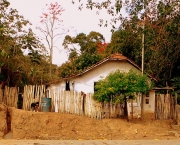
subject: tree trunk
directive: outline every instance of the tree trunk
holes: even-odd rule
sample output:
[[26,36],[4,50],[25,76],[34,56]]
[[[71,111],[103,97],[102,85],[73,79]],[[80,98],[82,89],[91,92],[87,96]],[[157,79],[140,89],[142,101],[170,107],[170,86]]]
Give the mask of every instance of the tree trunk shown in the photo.
[[52,58],[53,52],[53,48],[51,48],[50,51],[50,68],[49,73],[51,79],[52,77]]
[[124,108],[124,115],[127,119],[127,121],[129,121],[128,118],[127,105],[127,98],[125,98],[125,102],[123,103],[125,103]]

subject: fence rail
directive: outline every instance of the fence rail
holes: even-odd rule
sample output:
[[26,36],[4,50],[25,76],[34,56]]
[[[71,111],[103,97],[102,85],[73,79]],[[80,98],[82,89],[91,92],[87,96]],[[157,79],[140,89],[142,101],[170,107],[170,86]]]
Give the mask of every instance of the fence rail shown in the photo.
[[25,86],[24,86],[23,101],[23,108],[24,110],[28,110],[28,112],[31,108],[31,103],[37,102],[41,103],[41,98],[44,97],[45,97],[45,85],[27,85]]
[[[112,102],[108,103],[100,103],[94,100],[93,98],[93,94],[89,93],[85,96],[80,92],[68,91],[64,91],[57,89],[50,89],[46,95],[45,89],[45,85],[29,85],[24,87],[23,100],[23,105],[22,109],[25,110],[30,111],[31,109],[31,103],[38,102],[40,102],[39,103],[41,107],[41,98],[47,96],[52,99],[51,106],[51,111],[54,112],[68,113],[80,115],[84,115],[93,118],[101,119],[102,118],[114,118],[118,117],[123,116],[124,112],[123,111],[123,104],[113,104]],[[8,106],[18,108],[17,103],[18,103],[18,99],[19,89],[15,87],[5,87],[5,89],[0,89],[0,101],[3,102]]]
[[2,88],[1,84],[0,86],[0,102],[4,102],[4,104],[6,104],[8,106],[17,108],[17,104],[18,98],[19,88],[17,87],[9,87],[5,86],[5,88]]
[[155,109],[156,107],[155,112],[155,118],[158,119],[162,119],[160,120],[167,119],[175,119],[176,117],[175,111],[176,112],[175,108],[176,102],[174,101],[176,101],[175,97],[174,97],[170,94],[158,94],[157,96],[156,94]]
[[[23,100],[23,105],[22,109],[29,111],[30,111],[31,107],[31,103],[35,102],[39,102],[39,103],[41,107],[41,98],[48,96],[51,100],[51,111],[53,112],[68,113],[80,115],[84,115],[93,118],[101,119],[104,118],[115,118],[119,117],[124,116],[124,104],[113,104],[112,102],[108,103],[100,103],[94,100],[93,98],[93,94],[89,93],[84,96],[81,92],[67,91],[60,90],[56,88],[57,89],[50,89],[47,93],[45,89],[45,85],[29,85],[24,87]],[[176,117],[175,110],[175,103],[176,105],[174,98],[167,94],[165,95],[161,94],[157,96],[156,95],[155,107],[156,105],[155,115],[156,119],[167,119],[174,118]],[[18,108],[17,104],[18,102],[19,87],[9,87],[5,86],[5,88],[2,88],[0,84],[0,102],[4,102],[7,106]]]
[[123,110],[124,104],[113,104],[112,102],[108,103],[100,103],[94,100],[93,98],[93,94],[91,93],[86,94],[85,96],[80,92],[69,91],[65,91],[57,89],[51,89],[50,91],[49,89],[48,95],[51,99],[52,97],[52,111],[55,112],[68,113],[82,115],[88,116],[88,117],[100,119],[105,118],[115,118],[120,117],[124,115],[124,108]]

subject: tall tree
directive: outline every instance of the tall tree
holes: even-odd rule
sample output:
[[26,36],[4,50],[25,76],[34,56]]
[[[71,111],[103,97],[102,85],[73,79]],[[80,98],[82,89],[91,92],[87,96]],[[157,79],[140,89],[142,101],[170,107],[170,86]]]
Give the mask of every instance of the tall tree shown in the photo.
[[[41,56],[39,63],[43,62],[44,66],[48,66],[46,57],[44,53],[45,53],[43,44],[40,42],[39,38],[35,35],[31,29],[26,29],[30,26],[30,22],[24,19],[25,18],[17,13],[19,12],[15,9],[10,8],[10,4],[7,0],[4,0],[0,1],[0,14],[1,12],[0,19],[0,81],[5,81],[5,84],[11,86],[22,86],[26,84],[30,83],[31,78],[29,75],[30,69],[34,64],[31,63],[31,60],[35,62],[35,59],[33,60],[34,55],[31,59],[28,55],[25,55],[24,50],[28,51],[29,52],[37,52],[37,54]],[[41,76],[38,76],[40,79],[43,74],[45,75],[45,69],[44,69]],[[48,80],[47,76],[45,80],[44,78],[44,82]],[[37,65],[38,69],[39,69],[40,65]],[[36,82],[33,83],[39,83],[38,81]]]
[[[67,49],[73,48],[74,49],[79,53],[82,54],[87,53],[92,54],[97,53],[97,43],[104,43],[105,41],[105,39],[103,35],[98,32],[92,31],[87,35],[85,33],[81,33],[76,36],[77,37],[72,37],[68,35],[65,38],[63,44],[64,48]],[[77,48],[80,47],[80,49]],[[79,49],[81,51],[78,51]],[[77,44],[79,45],[74,45]]]
[[139,65],[141,65],[141,33],[135,30],[132,26],[128,25],[125,28],[121,29],[121,28],[113,33],[111,39],[111,41],[106,50],[107,55],[108,54],[112,54],[117,52],[122,54],[129,58],[130,58],[134,61]]
[[42,37],[46,40],[48,47],[48,48],[50,52],[50,67],[49,74],[50,72],[50,77],[53,77],[51,76],[52,70],[52,63],[53,49],[58,46],[55,46],[55,43],[59,37],[60,36],[64,34],[65,34],[65,32],[63,28],[62,22],[63,22],[60,18],[64,10],[56,1],[55,3],[51,3],[46,5],[46,9],[42,14],[41,19],[40,21],[43,26],[36,27],[43,33],[44,37]]
[[[72,37],[68,35],[65,38],[63,44],[64,48],[69,50],[70,51],[69,58],[69,62],[64,63],[61,67],[62,67],[62,72],[61,70],[62,77],[64,77],[68,75],[73,75],[71,74],[77,73],[82,71],[88,67],[96,63],[101,60],[104,56],[103,54],[106,48],[106,44],[104,44],[105,40],[103,36],[103,35],[98,32],[91,31],[88,35],[87,35],[83,33],[78,34],[76,37]],[[68,71],[69,67],[71,69]]]
[[10,8],[9,7],[10,3],[6,0],[2,0],[1,2],[0,0],[0,14],[1,12],[0,21],[0,52],[2,57],[0,59],[1,69],[1,73],[4,75],[6,83],[9,85],[10,82],[13,77],[11,77],[11,75],[12,73],[17,71],[18,69],[18,63],[16,63],[19,58],[18,57],[22,56],[22,52],[21,47],[22,47],[22,43],[21,43],[24,38],[24,36],[26,33],[24,26],[27,26],[29,23],[29,21],[25,20],[23,16],[19,15],[17,10]]

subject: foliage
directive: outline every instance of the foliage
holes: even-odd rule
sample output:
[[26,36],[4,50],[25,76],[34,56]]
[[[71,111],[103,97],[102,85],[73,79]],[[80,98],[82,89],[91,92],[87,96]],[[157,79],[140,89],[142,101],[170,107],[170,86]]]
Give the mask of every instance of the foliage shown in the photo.
[[133,96],[135,92],[136,93],[140,93],[138,92],[144,93],[149,90],[153,87],[153,84],[146,75],[138,74],[132,70],[131,69],[128,73],[126,72],[122,72],[119,70],[116,71],[111,73],[105,78],[98,81],[95,87],[96,90],[94,94],[94,98],[100,102],[105,102],[103,101],[109,102],[111,101],[111,97],[114,102],[123,102],[125,97]]
[[[87,9],[94,9],[100,12],[103,9],[107,10],[108,14],[112,16],[112,20],[108,23],[112,24],[113,32],[110,44],[107,47],[106,51],[106,55],[108,55],[115,52],[119,52],[136,62],[139,65],[141,65],[142,49],[142,34],[146,35],[144,45],[145,51],[144,56],[145,60],[144,65],[145,72],[154,76],[158,81],[158,85],[164,86],[167,84],[172,85],[170,80],[176,77],[179,77],[179,74],[177,73],[180,60],[180,41],[179,28],[180,20],[179,9],[180,3],[176,1],[172,0],[168,1],[164,0],[160,1],[147,0],[143,1],[139,0],[131,1],[113,0],[111,1],[109,0],[95,1],[80,1],[80,11],[85,3]],[[107,26],[106,18],[102,18],[100,21],[100,26]],[[116,31],[115,26],[118,22],[118,30]],[[122,10],[123,12],[124,15],[122,15]]]
[[[146,38],[146,47],[145,52],[146,64],[145,66],[148,73],[153,74],[164,86],[167,82],[170,86],[171,85],[171,81],[170,80],[176,76],[177,69],[179,65],[177,62],[179,61],[180,47],[179,43],[180,43],[179,39],[180,37],[179,33],[178,26],[180,22],[179,15],[174,14],[174,13],[173,9],[176,8],[172,5],[171,8],[173,8],[170,12],[168,8],[168,13],[166,15],[162,14],[164,13],[163,11],[166,11],[169,5],[174,3],[166,3],[168,4],[163,3],[159,3],[158,8],[159,16],[157,20],[152,22],[153,21],[147,21],[146,26],[146,30],[145,34]],[[162,11],[161,8],[164,7]]]
[[65,77],[73,75],[75,72],[76,74],[76,72],[75,68],[74,68],[72,63],[70,62],[65,62],[67,63],[63,63],[60,67],[60,71],[59,74],[61,78],[65,78]]
[[[27,84],[42,84],[50,81],[49,75],[47,76],[49,64],[49,60],[46,55],[45,47],[40,41],[40,39],[35,35],[31,29],[28,29],[30,25],[30,22],[24,19],[24,17],[18,14],[18,11],[9,7],[10,3],[6,0],[2,0],[0,3],[0,59],[0,82],[4,81],[5,85],[12,86],[17,86],[22,87]],[[58,70],[57,66],[53,65],[53,71],[55,80],[58,76],[57,71]]]
[[[91,31],[88,35],[87,35],[83,33],[78,34],[76,37],[72,37],[68,35],[65,38],[63,44],[64,48],[67,49],[71,50],[72,49],[78,51],[81,54],[86,54],[84,53],[93,54],[97,53],[97,44],[99,43],[103,43],[105,40],[103,36],[103,35],[98,32]],[[80,51],[77,50],[79,50],[78,46],[79,48],[80,46]],[[79,44],[77,45],[74,44]]]
[[141,65],[141,33],[138,32],[133,30],[132,26],[126,24],[127,26],[125,28],[121,29],[121,28],[113,33],[111,39],[111,41],[106,50],[106,52],[107,54],[120,53],[129,58],[135,62],[139,65]]
[[[171,80],[172,84],[175,88],[175,92],[179,94],[180,94],[180,77],[178,77],[180,76],[176,77]],[[180,70],[180,67],[178,67],[178,70]],[[179,100],[179,102],[180,102],[180,101]]]
[[91,54],[93,55],[89,54],[83,54],[75,60],[74,65],[75,65],[77,70],[81,72],[82,71],[89,67],[90,66],[91,66],[96,63],[100,61],[101,59],[101,57],[100,56],[96,54]]
[[80,73],[81,72],[87,68],[98,62],[104,58],[106,56],[105,51],[107,44],[103,42],[106,40],[104,39],[103,35],[97,32],[92,31],[87,35],[83,33],[78,34],[76,37],[72,37],[68,35],[65,38],[63,44],[64,48],[69,50],[69,61],[64,63],[61,67],[61,71],[60,73],[61,77],[66,77],[72,75],[76,73]]

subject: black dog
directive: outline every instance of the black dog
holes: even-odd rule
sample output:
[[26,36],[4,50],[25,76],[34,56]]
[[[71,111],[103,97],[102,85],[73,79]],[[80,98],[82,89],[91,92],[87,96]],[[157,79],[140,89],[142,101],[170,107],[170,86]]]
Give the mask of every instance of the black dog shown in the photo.
[[37,103],[31,103],[31,111],[39,112],[39,102],[35,102]]

